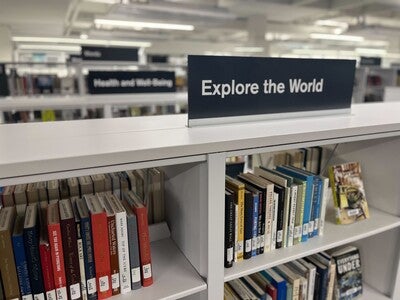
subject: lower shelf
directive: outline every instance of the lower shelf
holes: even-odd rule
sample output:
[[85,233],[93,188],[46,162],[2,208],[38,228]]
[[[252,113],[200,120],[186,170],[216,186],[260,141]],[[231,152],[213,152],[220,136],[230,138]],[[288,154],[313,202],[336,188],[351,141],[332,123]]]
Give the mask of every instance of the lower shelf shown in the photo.
[[120,295],[110,298],[115,300],[130,299],[152,300],[157,299],[176,299],[194,294],[207,289],[207,285],[174,243],[170,238],[165,238],[151,243],[152,267],[154,283],[149,287],[142,287],[141,289],[133,291],[123,295]]
[[263,270],[303,257],[332,248],[336,247],[356,241],[400,226],[400,218],[370,207],[370,218],[350,225],[337,225],[328,221],[325,222],[325,230],[323,236],[315,237],[306,242],[287,248],[275,250],[234,264],[233,267],[225,269],[225,273],[224,278],[225,282],[250,274]]
[[388,297],[380,293],[371,287],[364,283],[363,286],[363,294],[360,300],[390,300],[390,297]]

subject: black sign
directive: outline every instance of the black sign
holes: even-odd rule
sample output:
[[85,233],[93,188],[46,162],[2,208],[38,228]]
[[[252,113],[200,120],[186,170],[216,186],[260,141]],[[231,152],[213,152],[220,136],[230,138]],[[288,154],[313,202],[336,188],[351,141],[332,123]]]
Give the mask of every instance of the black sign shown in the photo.
[[175,73],[168,71],[150,71],[128,72],[116,72],[90,71],[87,78],[88,82],[88,89],[90,94],[126,93],[153,93],[174,92],[176,91],[175,82]]
[[360,66],[381,66],[381,57],[361,57],[360,62]]
[[212,123],[208,119],[213,118],[247,116],[247,121],[252,116],[259,115],[326,110],[350,109],[355,69],[355,61],[348,60],[266,58],[234,57],[200,56],[188,56],[188,105],[189,125]]
[[168,56],[164,55],[148,55],[147,58],[148,58],[148,62],[151,63],[168,63]]
[[138,62],[138,48],[125,48],[107,47],[103,47],[81,46],[81,56],[83,60],[107,61],[127,61]]
[[0,64],[0,96],[8,96],[9,94],[8,82],[7,77],[5,70],[5,66],[4,64]]

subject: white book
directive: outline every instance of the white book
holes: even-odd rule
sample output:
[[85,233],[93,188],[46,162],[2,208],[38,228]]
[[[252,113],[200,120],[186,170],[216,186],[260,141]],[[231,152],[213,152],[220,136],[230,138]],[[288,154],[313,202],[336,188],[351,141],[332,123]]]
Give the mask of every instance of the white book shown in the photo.
[[272,233],[271,244],[271,250],[275,250],[276,249],[277,231],[277,224],[278,212],[278,208],[279,194],[274,192],[273,211]]
[[266,253],[271,250],[272,227],[273,215],[274,192],[274,186],[271,182],[271,184],[268,184],[267,189],[266,206],[265,227],[265,235],[264,239],[265,243],[264,248]]
[[308,269],[308,291],[307,300],[313,300],[315,284],[316,272],[316,268],[313,264],[309,263],[303,259],[298,259],[297,261],[303,266]]
[[293,246],[294,232],[295,222],[297,203],[297,185],[293,185],[290,189],[290,207],[289,222],[288,233],[287,246],[289,247]]
[[115,215],[117,238],[119,267],[120,287],[121,294],[128,293],[131,289],[131,282],[130,265],[128,236],[126,212],[124,208],[120,202],[115,195],[107,195],[107,197]]
[[319,177],[322,181],[322,197],[320,207],[320,211],[319,226],[318,235],[323,235],[324,230],[324,226],[326,213],[327,205],[329,197],[329,193],[331,193],[331,189],[329,187],[329,178],[323,176],[319,176]]
[[85,272],[84,261],[84,257],[82,239],[80,238],[78,239],[77,240],[78,253],[79,263],[80,276],[81,282],[81,292],[82,300],[87,300],[86,278]]

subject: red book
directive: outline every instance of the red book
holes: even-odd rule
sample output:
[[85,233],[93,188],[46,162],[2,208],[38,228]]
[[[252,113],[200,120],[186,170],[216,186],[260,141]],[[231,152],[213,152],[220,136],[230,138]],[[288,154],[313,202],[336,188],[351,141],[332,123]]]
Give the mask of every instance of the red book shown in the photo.
[[59,210],[58,206],[58,202],[54,202],[49,204],[47,210],[47,224],[48,234],[51,251],[51,259],[57,300],[68,300],[67,296],[66,279],[64,263],[64,257],[62,245],[62,240],[60,222]]
[[47,202],[40,202],[40,235],[39,250],[40,256],[43,281],[44,286],[46,295],[46,299],[56,299],[55,288],[55,283],[53,273],[52,261],[50,244],[48,238],[48,233],[46,224],[47,216]]
[[131,206],[136,216],[137,220],[137,225],[138,229],[141,271],[142,286],[146,287],[152,285],[153,281],[151,261],[151,253],[149,233],[147,209],[144,205],[140,199],[134,192],[130,191],[124,191],[123,197]]
[[98,299],[104,299],[112,296],[111,275],[110,255],[108,236],[108,226],[106,213],[102,207],[98,198],[96,195],[84,195],[84,198],[89,210],[92,229],[92,235],[96,275],[96,279]]

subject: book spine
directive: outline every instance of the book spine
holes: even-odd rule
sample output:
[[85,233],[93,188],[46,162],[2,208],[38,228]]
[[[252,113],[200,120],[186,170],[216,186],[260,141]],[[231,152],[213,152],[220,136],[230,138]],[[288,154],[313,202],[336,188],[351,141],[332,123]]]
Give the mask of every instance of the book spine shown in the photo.
[[313,213],[314,225],[313,236],[317,236],[319,231],[320,220],[321,210],[322,193],[323,183],[317,176],[316,179],[317,185],[316,196],[316,200],[314,214]]
[[233,263],[234,255],[234,231],[235,213],[235,209],[233,195],[229,194],[230,195],[225,194],[225,243],[224,264],[225,268],[232,267]]
[[[261,247],[261,239],[262,235],[265,230],[265,198],[264,193],[260,192],[259,195],[258,217],[257,231],[257,251],[256,249],[257,255],[264,252],[262,252],[261,251],[262,248],[262,251],[264,250],[264,247]],[[263,219],[264,217],[264,221],[263,223]]]
[[84,254],[82,237],[81,235],[80,222],[76,222],[77,242],[77,249],[79,264],[80,284],[81,296],[83,300],[87,300],[88,298],[87,293],[86,278],[85,269]]
[[81,230],[82,242],[84,258],[85,272],[86,280],[86,284],[88,299],[97,299],[96,271],[95,268],[93,248],[93,244],[91,232],[91,224],[89,218],[81,218],[81,224],[80,228]]
[[298,233],[298,243],[300,243],[303,241],[303,237],[304,219],[305,221],[304,215],[305,203],[306,193],[305,195],[306,188],[306,184],[302,183],[301,187],[300,202],[300,210],[299,219],[298,223],[300,227]]
[[267,252],[271,250],[271,246],[272,226],[272,219],[274,195],[274,186],[272,185],[268,185],[266,196],[266,202],[265,223],[265,233],[264,237],[265,243],[264,248],[265,246],[265,252]]
[[285,198],[283,193],[279,193],[281,194],[278,194],[278,206],[277,229],[276,249],[282,248],[283,246],[284,235],[283,234],[284,229],[285,209]]
[[276,193],[274,193],[273,210],[273,216],[272,229],[271,246],[271,250],[277,249],[276,248],[277,230],[278,209],[278,194]]
[[111,277],[111,281],[112,295],[115,295],[120,294],[120,279],[119,270],[118,251],[117,246],[116,227],[116,223],[115,216],[112,216],[107,218],[108,230],[108,237],[110,253],[109,252],[110,257]]
[[104,299],[109,297],[112,295],[111,284],[111,272],[110,261],[109,252],[110,254],[108,236],[107,217],[105,212],[102,213],[91,214],[92,238],[93,242],[94,258],[96,270],[96,279],[97,293],[98,299]]
[[38,234],[37,226],[35,226],[30,228],[24,229],[23,236],[24,234],[24,239],[25,251],[29,270],[29,274],[31,285],[32,292],[35,299],[44,299],[44,287],[43,283],[41,267],[40,258]]
[[234,217],[235,215],[234,224],[234,261],[237,262],[238,260],[238,255],[237,257],[238,251],[237,247],[238,233],[238,215],[239,213],[238,204],[235,203],[234,206],[235,210]]
[[287,244],[289,248],[290,247],[293,246],[294,238],[295,219],[296,215],[297,201],[297,186],[294,186],[290,188],[290,208],[288,236]]
[[245,196],[244,221],[244,244],[245,246],[243,256],[244,259],[248,259],[251,258],[252,254],[252,248],[253,226],[253,206],[254,206],[252,193],[246,191]]
[[147,216],[147,210],[145,207],[137,208],[134,207],[134,212],[136,213],[137,219],[138,232],[139,240],[139,251],[141,266],[141,272],[142,286],[146,287],[151,285],[153,282],[152,270],[151,261],[151,253],[149,236],[149,232]]
[[120,212],[115,214],[118,248],[119,271],[120,275],[120,286],[121,294],[125,294],[131,290],[131,280],[130,269],[129,250],[128,237],[126,212]]
[[18,278],[15,265],[13,254],[12,243],[11,238],[11,234],[9,230],[0,232],[0,268],[2,276],[3,285],[5,298],[8,299],[12,299],[19,298],[20,294],[18,284]]
[[62,240],[60,224],[59,223],[55,224],[48,224],[48,231],[49,241],[51,249],[51,257],[54,277],[54,281],[56,292],[56,296],[57,300],[68,300],[66,284],[66,278],[64,264],[64,258],[62,244]]
[[23,237],[22,235],[13,235],[12,239],[16,269],[18,278],[19,285],[21,296],[24,299],[32,298],[32,294],[30,282],[29,277],[28,266],[26,257],[25,253]]
[[289,222],[290,216],[290,206],[291,202],[290,188],[288,187],[284,187],[284,193],[283,222],[283,236],[282,247],[284,248],[288,247],[288,243],[290,220]]
[[310,219],[308,229],[308,237],[311,238],[314,236],[315,216],[316,215],[318,214],[317,210],[318,194],[318,184],[315,178],[314,177],[312,185],[311,208]]
[[329,179],[321,176],[322,184],[322,192],[321,207],[320,220],[319,218],[320,223],[318,233],[318,235],[322,236],[324,231],[325,218],[329,192]]
[[243,260],[244,250],[244,202],[245,192],[244,194],[244,189],[239,189],[237,192],[238,213],[238,228],[237,243],[236,248],[237,246],[237,259],[238,261]]
[[258,226],[259,210],[258,212],[259,204],[259,196],[258,194],[254,194],[253,197],[253,219],[252,238],[252,256],[256,256],[257,254],[257,249],[259,249],[259,245],[257,245],[258,233]]
[[137,219],[135,215],[131,215],[127,220],[128,233],[129,249],[129,256],[131,276],[131,286],[132,290],[135,290],[141,288],[140,260],[139,253],[139,242],[137,226]]
[[47,300],[56,300],[56,294],[54,282],[53,270],[51,260],[51,252],[50,245],[46,243],[41,243],[39,246],[40,257],[41,261],[41,265],[43,278],[43,282]]

